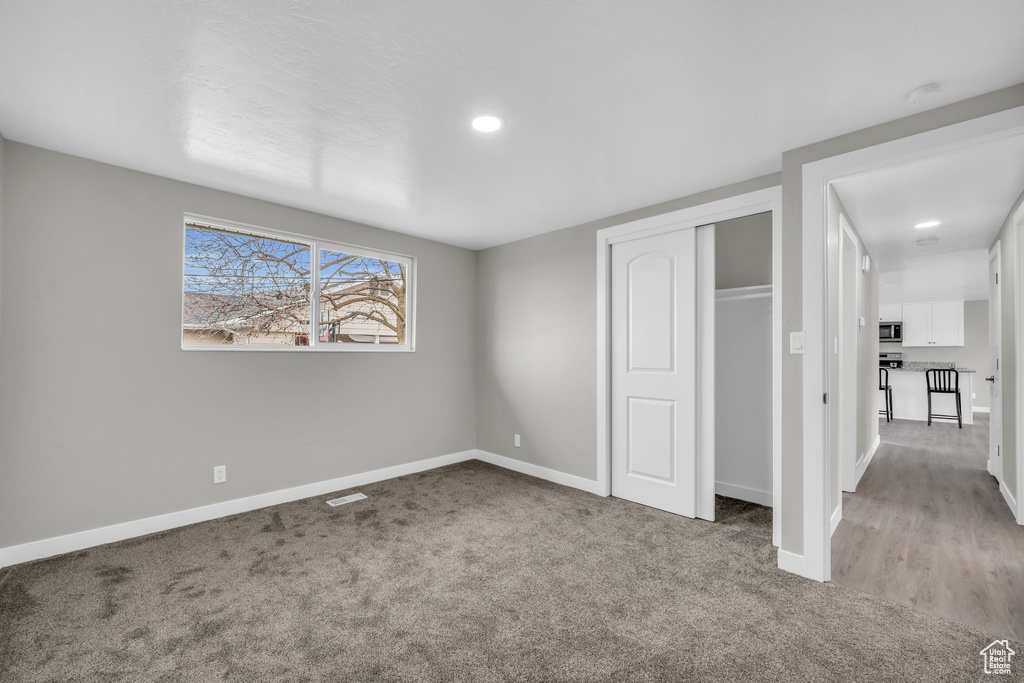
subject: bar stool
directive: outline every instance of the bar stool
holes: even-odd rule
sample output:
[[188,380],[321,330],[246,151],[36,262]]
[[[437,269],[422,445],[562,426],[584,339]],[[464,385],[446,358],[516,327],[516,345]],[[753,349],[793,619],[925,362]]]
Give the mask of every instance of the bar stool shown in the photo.
[[[959,387],[959,373],[954,369],[928,369],[926,373],[926,379],[928,395],[928,426],[932,425],[932,418],[957,419],[959,428],[962,429],[962,421],[961,398]],[[932,393],[945,394],[955,394],[956,415],[933,414],[932,409]]]
[[879,390],[884,392],[885,409],[878,411],[880,415],[885,415],[887,423],[893,419],[892,406],[892,389],[889,384],[888,375],[888,370],[885,368],[879,368]]

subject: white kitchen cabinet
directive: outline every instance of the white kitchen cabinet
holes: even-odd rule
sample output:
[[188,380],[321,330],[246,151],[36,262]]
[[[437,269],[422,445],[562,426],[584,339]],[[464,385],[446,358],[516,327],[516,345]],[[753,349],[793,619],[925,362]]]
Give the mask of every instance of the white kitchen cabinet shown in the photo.
[[963,301],[913,304],[903,304],[902,309],[902,330],[904,347],[937,347],[964,346]]
[[902,305],[879,305],[879,322],[895,322],[902,321]]
[[931,326],[932,346],[963,346],[964,329],[963,312],[964,308],[963,301],[954,302],[932,303]]

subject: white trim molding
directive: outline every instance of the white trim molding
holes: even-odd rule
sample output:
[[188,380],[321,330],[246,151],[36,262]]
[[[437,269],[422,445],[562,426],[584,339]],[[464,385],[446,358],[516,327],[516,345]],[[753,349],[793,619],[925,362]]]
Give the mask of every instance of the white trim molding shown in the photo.
[[805,563],[804,556],[780,549],[778,551],[778,567],[785,571],[802,576],[805,576]]
[[990,414],[990,407],[972,406],[972,412],[977,413]]
[[[615,242],[717,223],[723,221],[768,211],[772,212],[772,262],[773,284],[781,282],[782,262],[781,224],[782,196],[781,186],[777,186],[718,200],[600,230],[596,233],[597,249],[596,262],[597,344],[597,396],[596,401],[597,423],[597,484],[599,495],[611,495],[610,402],[610,250]],[[773,501],[781,501],[781,462],[782,446],[781,427],[782,401],[781,286],[772,288],[773,368],[773,493]],[[781,546],[781,512],[773,513],[773,545]]]
[[[1008,506],[1010,507],[1011,511],[1017,511],[1019,509],[1016,498],[1011,494],[1006,486],[1004,482],[999,482],[999,490]],[[1015,517],[1019,525],[1022,523],[1019,515],[1015,513]]]
[[75,551],[267,507],[331,493],[474,459],[479,455],[477,450],[469,450],[333,479],[264,493],[146,518],[83,531],[4,548],[0,548],[0,568]]
[[[1011,506],[1019,525],[1024,525],[1024,441],[1024,385],[1024,355],[1021,351],[1023,341],[1022,332],[1024,321],[1024,269],[1021,265],[1024,261],[1024,245],[1021,240],[1024,239],[1024,203],[1013,214],[1012,221],[1016,248],[1012,265],[1014,285],[1012,293],[1014,300],[1014,343],[1012,347],[1016,355],[1015,390],[1014,394],[1016,411],[1014,416],[1016,488],[1018,506]],[[1004,407],[1002,423],[1004,427],[1008,412]],[[1005,392],[1002,405],[1005,406]],[[1005,471],[1005,451],[1003,465]]]
[[773,507],[773,497],[772,492],[718,481],[715,485],[715,493],[717,495],[753,503],[769,507]]
[[106,544],[193,524],[303,499],[320,496],[403,476],[476,459],[493,465],[602,496],[598,482],[483,451],[473,449],[460,452],[300,486],[278,490],[213,504],[36,541],[0,549],[0,568]]
[[832,515],[830,519],[830,529],[829,534],[830,536],[834,534],[837,527],[842,519],[842,506],[840,500],[840,504],[836,506],[836,508]]
[[858,485],[876,453],[880,445],[880,435],[876,435],[875,439],[865,455],[858,461],[857,466],[855,486]]
[[603,488],[598,481],[587,479],[504,456],[477,449],[474,453],[475,459],[506,469],[549,481],[597,495],[606,496]]
[[[804,576],[819,581],[830,580],[830,512],[828,502],[829,462],[826,406],[822,400],[828,385],[826,364],[828,343],[827,314],[827,191],[829,184],[842,178],[890,168],[985,141],[993,141],[1024,132],[1024,106],[1003,111],[803,164],[800,171],[802,207],[801,227],[802,239],[802,317],[805,334],[802,374],[803,450],[803,530]],[[1018,438],[1018,449],[1023,448]]]

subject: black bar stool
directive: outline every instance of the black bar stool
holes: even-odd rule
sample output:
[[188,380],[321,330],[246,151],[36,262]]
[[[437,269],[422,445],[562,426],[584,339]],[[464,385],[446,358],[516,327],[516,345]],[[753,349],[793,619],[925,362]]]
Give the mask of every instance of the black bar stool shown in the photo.
[[[954,369],[928,369],[926,373],[926,379],[928,395],[928,426],[932,425],[932,418],[957,419],[959,428],[962,429],[962,421],[961,398],[959,387],[959,373]],[[945,394],[955,394],[956,415],[933,414],[932,409],[932,393]]]
[[888,370],[885,368],[879,368],[879,390],[884,392],[885,410],[878,411],[880,416],[884,414],[888,423],[893,419],[892,406],[892,389],[889,384],[888,375]]

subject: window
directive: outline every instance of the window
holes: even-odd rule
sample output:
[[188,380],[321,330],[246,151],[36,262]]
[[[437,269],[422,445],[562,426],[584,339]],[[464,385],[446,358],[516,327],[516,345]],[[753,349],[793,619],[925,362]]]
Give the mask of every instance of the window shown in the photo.
[[272,234],[246,227],[187,217],[185,223],[183,283],[182,349],[195,349],[412,351],[411,290],[413,259],[285,234]]

